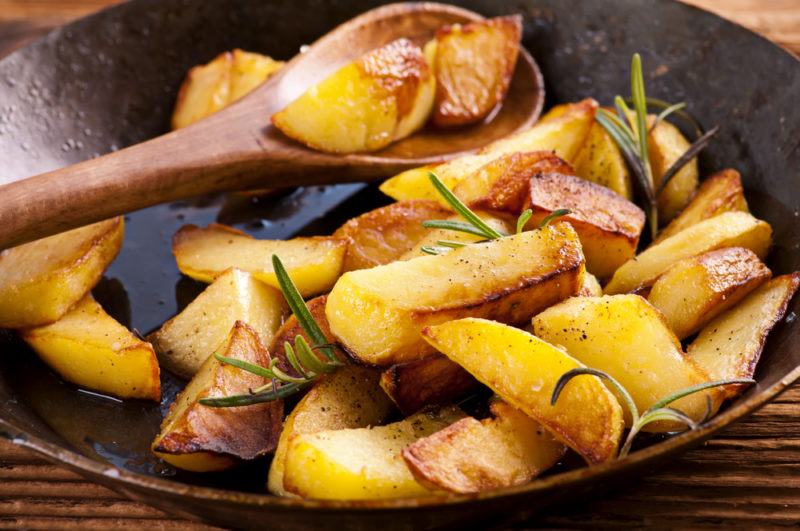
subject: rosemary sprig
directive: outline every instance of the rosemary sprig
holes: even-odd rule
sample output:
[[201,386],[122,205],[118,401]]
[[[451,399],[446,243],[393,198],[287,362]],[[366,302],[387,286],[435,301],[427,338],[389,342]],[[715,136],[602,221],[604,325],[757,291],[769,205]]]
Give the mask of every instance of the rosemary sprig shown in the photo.
[[[242,360],[215,354],[215,358],[221,362],[241,369],[269,380],[267,384],[256,389],[251,389],[249,394],[214,398],[205,398],[198,401],[204,405],[214,407],[235,407],[251,405],[285,398],[311,385],[323,374],[332,372],[342,365],[334,352],[334,346],[330,344],[318,324],[314,319],[298,290],[279,258],[273,254],[272,260],[275,273],[283,295],[301,327],[312,341],[313,348],[302,335],[297,335],[293,347],[288,341],[283,344],[286,359],[298,376],[294,376],[280,369],[277,357],[273,358],[267,368]],[[322,359],[314,353],[314,349],[322,353]]]
[[[481,237],[483,241],[497,239],[510,235],[494,229],[490,226],[457,197],[438,177],[435,173],[429,171],[429,178],[432,184],[442,197],[465,221],[445,220],[430,220],[422,222],[424,227],[434,229],[441,229],[465,233]],[[438,240],[435,245],[422,246],[420,250],[427,254],[438,255],[466,245],[465,243],[448,240]],[[516,234],[521,233],[533,214],[532,209],[526,209],[520,215],[516,223]],[[538,228],[544,228],[555,219],[570,213],[568,209],[559,209],[554,211],[542,220]]]
[[[658,197],[672,178],[708,144],[712,136],[718,131],[717,127],[704,134],[700,125],[685,109],[687,105],[683,102],[673,104],[659,99],[646,97],[641,59],[638,53],[633,55],[631,66],[631,97],[625,99],[620,96],[614,97],[615,114],[603,109],[597,111],[596,120],[608,133],[619,147],[624,159],[640,190],[645,202],[645,209],[652,237],[656,237],[658,230]],[[672,115],[679,116],[694,128],[697,138],[682,156],[677,159],[666,171],[656,188],[649,157],[648,134],[663,121]],[[648,106],[662,109],[651,126],[647,128]]]
[[656,421],[669,420],[678,422],[685,425],[690,430],[697,428],[709,418],[711,410],[710,400],[707,414],[705,419],[698,423],[679,410],[666,406],[686,396],[708,389],[721,386],[735,384],[754,384],[755,380],[746,378],[722,380],[703,383],[676,391],[654,404],[640,415],[634,400],[626,388],[617,380],[607,373],[597,369],[583,367],[570,370],[561,376],[554,388],[551,398],[551,405],[555,405],[566,384],[575,377],[582,375],[590,375],[599,377],[609,382],[618,393],[631,415],[632,421],[631,428],[620,450],[618,457],[622,458],[629,454],[634,439],[646,425]]

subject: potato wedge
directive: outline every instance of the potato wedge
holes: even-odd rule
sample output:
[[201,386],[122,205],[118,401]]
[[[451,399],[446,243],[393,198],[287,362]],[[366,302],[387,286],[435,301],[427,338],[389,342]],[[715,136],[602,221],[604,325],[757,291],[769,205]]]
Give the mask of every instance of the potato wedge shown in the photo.
[[577,452],[592,465],[615,458],[623,427],[623,411],[617,400],[596,376],[587,376],[576,379],[565,388],[556,404],[551,406],[550,399],[557,381],[565,372],[583,365],[564,351],[522,330],[484,319],[466,318],[428,327],[423,330],[423,336],[436,349],[463,367],[507,402],[546,427],[555,437]]
[[[663,119],[656,127],[652,129],[648,137],[649,157],[656,188],[660,185],[663,176],[672,164],[688,150],[691,145],[678,128]],[[696,157],[681,168],[658,195],[658,211],[660,224],[664,225],[676,217],[681,210],[687,205],[697,189],[699,177],[697,159]],[[650,122],[656,117],[650,116]]]
[[430,231],[421,225],[425,220],[444,219],[452,215],[452,212],[441,207],[438,202],[419,200],[398,202],[371,211],[351,219],[334,232],[333,237],[345,239],[348,241],[347,252],[344,260],[343,271],[348,271],[370,268],[397,260],[400,256],[409,251]]
[[185,127],[222,109],[239,99],[270,77],[282,67],[284,63],[260,54],[236,50],[224,52],[205,65],[198,65],[190,70],[179,91],[172,117],[172,129]]
[[459,183],[468,178],[483,166],[501,156],[517,152],[544,151],[551,151],[568,162],[572,161],[584,142],[594,120],[597,102],[590,98],[577,103],[569,104],[563,107],[558,117],[547,121],[540,121],[529,129],[496,141],[481,149],[476,154],[466,155],[438,165],[422,167],[408,170],[384,182],[380,188],[382,192],[396,200],[427,199],[441,201],[441,198],[429,181],[428,173],[433,170],[451,190]]
[[[209,357],[186,387],[176,398],[162,424],[160,432],[152,443],[153,452],[172,465],[195,472],[208,472],[228,468],[243,460],[251,460],[273,451],[277,444],[283,416],[283,401],[276,401],[235,408],[215,408],[200,404],[199,399],[243,394],[266,383],[265,379]],[[269,367],[270,355],[255,330],[238,320],[231,329],[225,346],[221,354],[227,357]]]
[[586,272],[584,276],[584,281],[582,286],[577,296],[602,296],[603,294],[602,288],[599,282],[595,276],[588,272]]
[[[428,246],[437,246],[440,240],[445,240],[462,243],[473,243],[484,240],[485,238],[467,233],[452,231],[444,229],[424,229],[427,231],[420,240],[408,251],[401,256],[398,260],[407,260],[418,257],[429,256],[429,253],[424,252],[422,248]],[[510,233],[514,228],[509,220],[481,211],[475,212],[491,227],[501,233]],[[457,221],[464,221],[461,216],[450,213],[445,219]]]
[[380,388],[378,384],[379,373],[373,369],[351,365],[340,369],[317,382],[300,401],[285,421],[275,453],[270,467],[268,479],[268,490],[275,495],[287,495],[284,486],[284,475],[286,452],[290,441],[294,436],[313,434],[321,431],[363,428],[381,424],[387,419],[393,409],[390,401]]
[[381,427],[321,431],[311,434],[296,435],[290,439],[285,461],[284,486],[287,491],[305,498],[354,500],[363,499],[380,499],[424,495],[430,492],[416,481],[401,456],[402,449],[415,441],[440,430],[465,416],[458,408],[450,407],[433,412],[421,413],[398,422]]
[[[751,378],[754,374],[768,335],[775,325],[780,322],[787,310],[790,301],[800,285],[800,273],[796,272],[791,274],[779,276],[764,283],[731,309],[717,317],[705,326],[698,336],[687,348],[688,357],[705,370],[713,380],[740,378]],[[727,398],[731,398],[743,391],[742,386],[725,386],[724,391]]]
[[633,186],[632,179],[626,163],[619,148],[616,143],[599,123],[595,122],[592,125],[586,140],[576,157],[574,162],[575,174],[584,179],[606,187],[629,200],[633,200]]
[[0,252],[0,328],[21,328],[41,325],[54,322],[62,317],[92,289],[119,252],[124,238],[124,222],[122,216],[24,244]]
[[578,292],[583,281],[584,265],[577,235],[568,223],[555,223],[545,228],[482,243],[472,244],[442,255],[421,257],[364,270],[349,272],[342,276],[328,296],[326,314],[332,333],[352,356],[368,364],[386,366],[425,358],[435,352],[420,336],[419,331],[426,326],[466,316],[484,317],[515,324],[524,322],[537,312]]
[[304,237],[287,240],[258,240],[234,228],[218,224],[211,224],[205,229],[192,225],[183,226],[173,237],[173,251],[179,268],[182,273],[196,280],[209,283],[230,268],[237,268],[251,273],[254,277],[268,285],[280,289],[272,267],[272,254],[279,256],[302,295],[306,297],[328,291],[340,275],[348,240],[329,237]]
[[459,493],[473,493],[525,484],[562,458],[567,448],[537,422],[518,410],[501,401],[495,401],[490,407],[495,417],[479,421],[469,416],[427,437],[418,440],[404,449],[402,455],[417,481],[430,488]]
[[645,286],[649,286],[671,266],[682,259],[725,247],[742,247],[752,250],[761,260],[765,257],[772,243],[772,230],[769,224],[743,212],[727,212],[698,223],[650,247],[620,267],[605,287],[605,294],[616,294],[630,292]]
[[157,331],[149,335],[147,339],[152,343],[164,367],[183,378],[191,379],[210,355],[224,345],[234,324],[238,321],[246,323],[256,331],[264,343],[269,342],[281,324],[286,305],[280,291],[257,280],[249,273],[236,269],[230,269],[221,275],[179,314],[168,321]]
[[136,398],[159,401],[161,396],[160,371],[154,350],[150,344],[141,340],[106,313],[91,295],[87,295],[71,310],[60,319],[52,324],[21,330],[20,337],[36,351],[40,358],[64,379],[79,386],[123,399]]
[[670,328],[680,340],[695,333],[716,316],[734,305],[746,295],[771,277],[771,272],[752,251],[739,247],[715,250],[693,257],[686,258],[676,263],[654,283],[647,299],[655,307],[662,312]]
[[436,34],[436,57],[435,61],[436,93],[432,120],[435,125],[442,127],[465,125],[481,121],[504,99],[511,81],[518,57],[522,28],[522,16],[499,17],[463,25],[457,24],[441,28]]
[[412,133],[424,125],[432,111],[435,95],[435,79],[421,49],[406,39],[399,39],[370,52],[339,70],[310,89],[272,117],[272,123],[289,137],[318,150],[336,153],[351,153],[377,150]]
[[[573,357],[587,366],[607,372],[627,389],[641,412],[675,391],[708,381],[708,376],[684,355],[679,341],[667,326],[662,315],[644,299],[636,294],[598,297],[575,297],[547,309],[533,318],[533,334],[550,343],[560,345]],[[706,397],[719,400],[715,389],[683,397],[672,405],[697,421],[702,420],[707,412]],[[658,422],[647,426],[645,431],[668,431],[676,428],[675,424]],[[630,415],[626,411],[626,418],[630,423]]]
[[416,413],[428,405],[445,405],[456,401],[479,387],[477,380],[460,366],[443,356],[437,354],[427,358],[393,366],[387,369],[381,374],[380,385],[402,413],[408,415]]
[[693,198],[677,217],[659,233],[655,241],[659,242],[691,226],[725,212],[734,211],[749,212],[741,181],[739,172],[732,169],[725,169],[710,176],[701,184]]

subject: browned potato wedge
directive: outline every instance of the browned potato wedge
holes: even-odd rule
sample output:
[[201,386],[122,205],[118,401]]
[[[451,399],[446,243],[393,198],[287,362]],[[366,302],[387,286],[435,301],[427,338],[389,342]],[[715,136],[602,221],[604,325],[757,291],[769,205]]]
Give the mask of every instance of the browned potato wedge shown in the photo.
[[491,143],[474,154],[462,156],[436,166],[425,166],[406,171],[384,182],[380,188],[382,192],[396,200],[423,199],[443,201],[429,180],[429,172],[434,171],[451,190],[485,165],[501,156],[518,152],[551,151],[568,162],[572,161],[583,144],[593,122],[598,103],[590,98],[580,102],[558,107],[558,116],[548,120],[541,120],[529,129]]
[[746,295],[771,277],[771,272],[752,251],[742,248],[725,248],[681,260],[674,265],[654,283],[648,297],[648,301],[663,313],[670,328],[680,340],[695,333],[717,315],[734,305]]
[[[656,189],[660,184],[663,176],[672,164],[689,149],[690,144],[677,127],[666,121],[661,121],[650,133],[648,138],[649,156]],[[675,218],[678,214],[688,203],[697,189],[699,176],[697,158],[693,158],[690,162],[683,166],[668,183],[658,196],[658,210],[660,224],[665,224]],[[651,115],[650,122],[656,118]]]
[[122,216],[24,244],[0,252],[0,328],[21,328],[41,325],[54,322],[62,317],[93,288],[120,250],[124,236],[124,222]]
[[182,273],[202,282],[210,282],[230,268],[237,268],[251,273],[254,277],[272,287],[279,288],[278,282],[272,267],[272,254],[278,255],[286,268],[301,294],[305,297],[328,291],[340,275],[348,240],[330,237],[302,237],[289,240],[258,240],[234,228],[218,224],[211,224],[205,229],[192,225],[183,226],[173,237],[173,251],[179,268]]
[[584,265],[577,234],[568,223],[555,223],[545,228],[482,243],[472,244],[442,255],[422,257],[343,274],[327,298],[326,313],[331,331],[351,355],[365,363],[386,366],[424,358],[435,352],[421,337],[419,331],[426,326],[466,316],[480,316],[514,324],[522,323],[538,311],[578,292],[583,281]]
[[437,32],[435,69],[436,81],[436,95],[432,120],[437,126],[458,126],[482,121],[505,97],[516,65],[522,31],[522,16],[516,16],[500,17],[464,25],[445,26]]
[[87,295],[71,310],[55,323],[20,331],[21,338],[34,349],[42,360],[66,380],[79,386],[123,399],[134,398],[159,401],[161,396],[160,371],[153,347],[140,339],[106,313],[91,295]]
[[422,200],[397,202],[371,211],[351,219],[336,231],[332,236],[348,240],[347,252],[344,260],[343,271],[348,271],[370,268],[397,260],[400,256],[412,249],[418,241],[425,237],[430,230],[421,225],[425,220],[443,219],[449,217],[453,213],[441,207],[438,202]]
[[655,241],[659,242],[691,226],[725,212],[734,211],[748,212],[748,208],[740,178],[740,173],[732,169],[725,169],[709,177],[701,184],[693,198],[681,213],[661,231]]
[[605,287],[605,293],[610,294],[627,293],[650,285],[671,266],[682,259],[725,247],[742,247],[752,250],[761,260],[765,257],[772,243],[772,230],[769,224],[743,212],[727,212],[700,222],[650,247],[618,268],[609,283]]
[[[681,344],[666,324],[662,315],[644,299],[636,294],[598,297],[575,297],[547,309],[533,319],[533,331],[535,335],[553,344],[561,345],[573,357],[590,367],[605,371],[617,380],[629,391],[639,410],[643,411],[673,392],[708,381],[708,376],[684,355]],[[682,398],[674,403],[674,407],[697,421],[701,421],[707,413],[706,397],[719,400],[715,389]],[[674,423],[657,422],[646,426],[645,431],[667,431],[678,428]],[[630,415],[626,411],[626,417],[630,423]]]
[[[752,292],[737,305],[708,323],[687,349],[688,357],[705,370],[713,380],[740,378],[752,378],[768,335],[772,329],[783,317],[790,301],[800,285],[800,273],[795,273],[780,276],[768,281]],[[726,397],[730,398],[739,394],[743,387],[734,385],[725,387]]]
[[567,448],[537,422],[504,402],[496,401],[490,406],[495,417],[479,421],[471,417],[463,419],[434,434],[414,442],[403,450],[403,457],[417,480],[430,488],[459,493],[470,493],[525,484],[545,470],[553,466],[565,453]]
[[408,415],[415,413],[429,405],[444,405],[455,401],[478,388],[479,384],[467,371],[444,356],[436,355],[424,359],[392,366],[381,374],[380,385],[402,413]]
[[230,269],[221,275],[179,314],[168,321],[157,331],[148,336],[165,367],[183,378],[191,379],[208,357],[224,345],[234,324],[238,321],[248,324],[258,333],[262,341],[269,342],[281,323],[286,304],[280,291],[257,280],[248,273],[235,269]]
[[418,439],[431,435],[465,416],[458,408],[452,406],[435,411],[421,413],[395,423],[380,427],[318,431],[312,434],[301,434],[291,437],[287,451],[284,475],[284,487],[288,491],[306,498],[356,500],[407,497],[427,494],[428,490],[416,481],[402,458],[401,453],[404,448]]
[[172,128],[177,129],[187,126],[220,110],[244,96],[279,70],[284,63],[263,55],[236,49],[221,54],[207,64],[192,68],[180,88],[172,118]]
[[[251,460],[273,451],[277,445],[283,414],[282,400],[235,408],[214,408],[199,404],[200,399],[243,394],[266,383],[265,379],[209,357],[186,387],[176,398],[162,424],[161,431],[152,443],[152,452],[174,466],[196,472],[206,472],[229,468],[241,460]],[[264,366],[269,366],[270,356],[255,330],[238,320],[231,330],[221,355]]]
[[584,276],[584,282],[577,296],[602,296],[603,294],[602,288],[599,282],[595,276],[590,273],[586,272]]
[[507,402],[542,424],[557,438],[593,464],[600,463],[615,458],[623,427],[623,411],[617,400],[596,375],[578,378],[565,387],[557,403],[551,406],[550,400],[556,383],[565,372],[583,365],[564,351],[520,329],[484,319],[466,318],[428,327],[423,330],[424,337],[432,346],[463,367]]
[[587,138],[574,161],[575,174],[582,178],[608,188],[629,200],[633,200],[633,188],[632,179],[626,163],[619,148],[616,143],[599,123],[595,122],[592,125]]
[[287,448],[291,439],[296,436],[316,433],[321,431],[363,428],[380,424],[386,420],[393,409],[387,396],[383,393],[378,385],[379,373],[373,369],[350,365],[340,369],[318,381],[300,401],[284,423],[279,442],[269,470],[268,488],[271,493],[284,496],[288,494],[284,488],[284,468]]
[[396,140],[406,137],[424,125],[432,111],[435,94],[435,78],[421,49],[406,39],[399,39],[370,52],[339,70],[313,87],[272,117],[272,123],[289,137],[318,150],[337,153],[351,153],[377,150]]
[[[425,229],[427,231],[419,241],[408,251],[401,256],[399,260],[407,260],[418,257],[430,255],[422,250],[425,246],[437,246],[437,242],[441,240],[448,240],[452,242],[467,243],[474,243],[486,239],[482,237],[468,233],[452,231],[444,229]],[[515,228],[509,220],[481,211],[476,212],[489,226],[501,233],[509,233]],[[446,219],[457,221],[463,221],[462,217],[451,213]]]

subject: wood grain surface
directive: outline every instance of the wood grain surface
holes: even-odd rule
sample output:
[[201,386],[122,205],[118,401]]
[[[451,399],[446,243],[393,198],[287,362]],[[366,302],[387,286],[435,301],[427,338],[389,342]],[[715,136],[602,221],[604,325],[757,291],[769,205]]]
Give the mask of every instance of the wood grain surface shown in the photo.
[[[797,527],[800,523],[800,384],[757,413],[730,427],[703,447],[685,454],[654,473],[601,499],[557,509],[519,528],[609,527],[613,528],[652,526],[680,528],[721,527]],[[5,442],[0,442],[0,529],[106,529],[124,527],[135,529],[213,529],[206,526],[171,517],[155,509],[128,500],[115,492],[83,480],[75,474]],[[54,27],[116,2],[109,0],[0,0],[0,56],[26,44]],[[714,11],[764,34],[789,49],[800,54],[800,0],[687,0],[692,4]]]

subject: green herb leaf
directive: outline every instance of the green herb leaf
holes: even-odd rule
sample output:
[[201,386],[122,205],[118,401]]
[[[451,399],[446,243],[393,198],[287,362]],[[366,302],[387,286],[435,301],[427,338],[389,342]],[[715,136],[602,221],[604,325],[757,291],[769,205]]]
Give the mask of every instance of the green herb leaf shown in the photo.
[[719,126],[715,126],[696,140],[668,169],[663,175],[658,188],[658,194],[662,191],[676,174],[701,151],[709,144],[711,139],[719,130]]
[[467,244],[463,242],[454,241],[450,240],[438,240],[437,243],[438,246],[446,247],[451,249],[455,249],[465,247]]
[[533,213],[531,209],[527,209],[521,213],[517,220],[516,227],[516,234],[519,234],[523,232],[525,226],[532,216]]
[[434,246],[426,245],[419,248],[421,252],[431,255],[439,255],[447,253],[453,250],[447,247],[439,246]]
[[215,398],[204,398],[199,400],[200,404],[211,407],[239,407],[253,405],[283,399],[301,391],[313,383],[313,380],[298,384],[292,383],[281,385],[268,391],[263,391],[257,394],[237,395]]
[[553,221],[561,217],[571,214],[571,211],[568,209],[557,209],[544,218],[539,225],[539,229],[545,228]]
[[483,231],[468,223],[459,221],[449,220],[430,220],[422,222],[425,228],[436,229],[441,229],[459,232],[462,232],[474,235],[488,239],[493,239],[486,235]]
[[453,209],[478,230],[482,231],[482,235],[488,239],[497,239],[505,236],[491,227],[472,211],[448,189],[435,173],[429,171],[429,177],[430,181],[434,187]]
[[555,386],[551,398],[551,406],[555,404],[563,389],[571,379],[581,375],[589,375],[598,377],[609,382],[623,399],[626,406],[631,414],[634,424],[639,418],[639,414],[638,409],[632,397],[625,387],[618,381],[606,372],[600,370],[587,367],[579,367],[571,370],[565,373],[560,377]]

